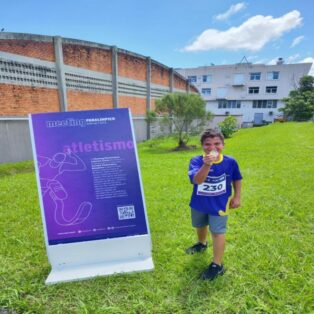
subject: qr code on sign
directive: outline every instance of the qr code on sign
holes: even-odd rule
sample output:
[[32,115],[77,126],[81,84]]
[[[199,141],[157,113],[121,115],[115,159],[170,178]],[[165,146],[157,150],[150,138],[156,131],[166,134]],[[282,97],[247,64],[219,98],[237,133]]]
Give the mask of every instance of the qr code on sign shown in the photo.
[[136,218],[135,214],[135,210],[133,205],[129,205],[127,206],[121,206],[117,207],[119,220],[133,219]]

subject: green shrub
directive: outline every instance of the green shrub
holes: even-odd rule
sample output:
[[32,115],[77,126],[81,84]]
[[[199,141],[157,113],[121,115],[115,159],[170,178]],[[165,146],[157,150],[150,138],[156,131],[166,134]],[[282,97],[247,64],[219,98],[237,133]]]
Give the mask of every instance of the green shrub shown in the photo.
[[145,120],[147,123],[151,123],[157,120],[157,115],[154,111],[148,110],[147,109],[145,116]]
[[232,135],[237,129],[237,122],[236,118],[232,116],[228,116],[228,117],[224,119],[225,120],[218,124],[220,128],[220,129],[223,134],[225,138],[230,138]]

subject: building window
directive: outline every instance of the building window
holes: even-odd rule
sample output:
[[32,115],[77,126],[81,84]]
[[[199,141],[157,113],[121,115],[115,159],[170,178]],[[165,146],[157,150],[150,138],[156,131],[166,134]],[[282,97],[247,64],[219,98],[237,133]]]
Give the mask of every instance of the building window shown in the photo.
[[267,100],[267,108],[277,108],[277,100]]
[[253,100],[253,106],[251,107],[256,108],[277,108],[277,100]]
[[259,87],[249,87],[248,91],[250,95],[251,94],[258,94],[259,92]]
[[260,80],[261,76],[261,72],[254,72],[250,73],[250,80]]
[[202,88],[201,91],[202,94],[205,95],[211,95],[211,88]]
[[266,93],[271,94],[276,94],[277,92],[277,86],[266,86]]
[[210,75],[203,75],[202,78],[202,82],[208,82],[206,83],[211,82],[212,78],[212,76]]
[[197,76],[188,76],[188,80],[190,83],[194,83],[197,82]]
[[267,72],[267,79],[270,80],[278,80],[279,78],[279,72],[277,71],[273,71],[271,72]]
[[236,108],[241,108],[241,101],[239,100],[220,100],[222,101],[218,101],[218,107],[219,109]]

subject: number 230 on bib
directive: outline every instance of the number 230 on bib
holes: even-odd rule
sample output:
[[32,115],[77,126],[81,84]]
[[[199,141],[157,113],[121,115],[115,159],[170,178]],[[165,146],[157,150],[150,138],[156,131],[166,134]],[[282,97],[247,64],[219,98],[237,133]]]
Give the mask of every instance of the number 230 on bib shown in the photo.
[[197,186],[197,195],[210,196],[215,196],[220,195],[226,193],[226,173],[222,175],[217,177],[214,177],[208,176],[205,181]]

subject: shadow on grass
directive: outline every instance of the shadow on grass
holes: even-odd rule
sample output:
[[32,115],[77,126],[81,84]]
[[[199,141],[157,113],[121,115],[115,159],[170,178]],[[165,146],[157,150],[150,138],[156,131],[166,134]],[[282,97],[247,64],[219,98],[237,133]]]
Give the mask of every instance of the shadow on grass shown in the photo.
[[189,152],[194,151],[200,149],[198,141],[200,141],[198,139],[193,137],[188,141],[187,146],[185,149],[181,149],[178,145],[178,140],[176,137],[172,136],[163,136],[165,137],[160,137],[154,138],[138,144],[138,150],[141,152],[145,152],[153,154],[165,154],[179,152]]
[[201,148],[199,147],[194,146],[193,148],[186,150],[178,150],[174,147],[170,148],[164,148],[160,147],[152,148],[139,148],[139,152],[142,153],[147,153],[155,155],[175,154],[181,154],[200,151]]
[[0,164],[0,177],[8,176],[17,174],[21,173],[25,173],[34,172],[34,166],[33,161],[23,161],[21,162]]
[[177,297],[185,311],[189,312],[193,312],[197,309],[201,311],[203,307],[207,308],[207,305],[212,296],[222,289],[225,284],[225,274],[223,277],[219,277],[213,281],[205,281],[199,278],[202,273],[210,263],[211,259],[212,251],[211,253],[212,248],[211,244],[206,252],[190,255],[185,255],[186,262],[183,268],[182,272],[182,276],[180,278],[180,287],[177,293]]

